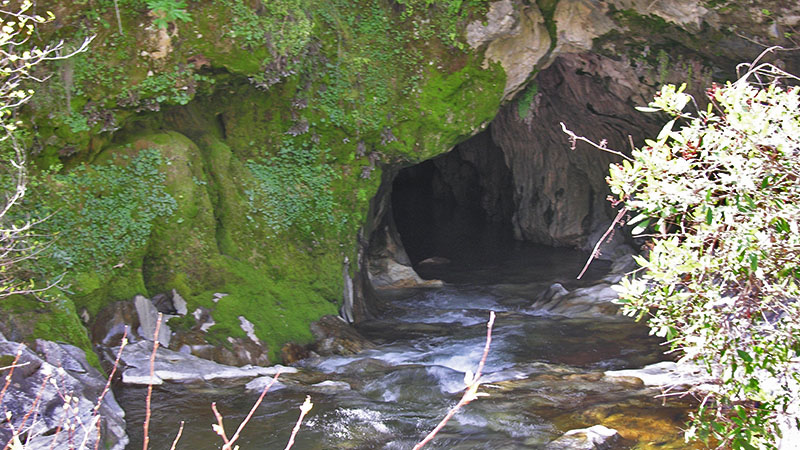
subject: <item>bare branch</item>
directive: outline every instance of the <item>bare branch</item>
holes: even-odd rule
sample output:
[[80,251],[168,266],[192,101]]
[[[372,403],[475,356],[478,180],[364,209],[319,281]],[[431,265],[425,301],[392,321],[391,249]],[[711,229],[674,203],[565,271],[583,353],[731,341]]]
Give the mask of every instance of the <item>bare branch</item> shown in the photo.
[[588,259],[580,273],[576,278],[580,280],[587,270],[592,261],[600,256],[600,248],[602,245],[611,234],[616,226],[623,223],[622,219],[627,212],[627,208],[622,208],[602,236],[595,245]]
[[154,373],[156,353],[160,343],[158,337],[163,317],[163,313],[159,313],[158,316],[153,337],[153,349],[150,358],[150,371],[146,401],[146,405],[145,420],[143,426],[143,450],[147,450],[149,443],[149,425],[151,414],[151,402]]
[[560,122],[561,127],[563,132],[569,136],[570,141],[572,150],[575,150],[577,141],[585,142],[598,149],[602,151],[616,155],[621,157],[629,161],[633,161],[632,158],[618,151],[607,148],[607,143],[604,139],[600,144],[595,143],[589,139],[582,136],[579,136],[567,128],[563,122]]
[[483,354],[473,377],[465,377],[468,386],[460,401],[452,408],[448,412],[436,427],[421,441],[413,447],[413,450],[419,450],[432,440],[436,435],[461,408],[479,396],[488,394],[478,394],[477,390],[480,384],[480,378],[487,359],[491,343],[492,335],[492,330],[495,318],[495,312],[490,310],[490,317],[487,326],[487,336]]

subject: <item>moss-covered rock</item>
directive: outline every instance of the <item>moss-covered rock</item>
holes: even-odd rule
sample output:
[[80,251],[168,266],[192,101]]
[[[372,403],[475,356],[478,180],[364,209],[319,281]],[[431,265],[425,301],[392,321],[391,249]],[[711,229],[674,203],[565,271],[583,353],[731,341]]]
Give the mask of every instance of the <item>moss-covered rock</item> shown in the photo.
[[43,302],[30,296],[16,295],[4,299],[0,304],[0,312],[3,316],[0,326],[0,330],[7,339],[15,341],[31,343],[38,338],[58,342],[69,343],[84,350],[88,361],[92,366],[103,372],[98,359],[94,351],[87,332],[76,311],[74,303],[70,299],[62,297]]

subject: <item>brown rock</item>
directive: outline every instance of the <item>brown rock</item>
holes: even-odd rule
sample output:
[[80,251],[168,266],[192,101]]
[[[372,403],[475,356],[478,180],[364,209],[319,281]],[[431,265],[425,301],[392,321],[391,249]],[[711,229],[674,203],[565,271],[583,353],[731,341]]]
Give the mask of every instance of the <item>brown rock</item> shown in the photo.
[[108,347],[114,347],[119,346],[126,326],[129,326],[128,339],[132,342],[136,340],[135,334],[140,324],[138,315],[135,307],[132,301],[118,301],[107,306],[98,313],[91,328],[91,334],[92,342],[102,344]]
[[375,346],[341,319],[335,316],[327,315],[317,321],[312,323],[310,327],[313,335],[316,340],[311,349],[322,356],[339,355],[352,355]]
[[282,347],[281,352],[281,357],[283,364],[291,364],[295,362],[309,357],[309,351],[305,347],[293,342],[289,342]]

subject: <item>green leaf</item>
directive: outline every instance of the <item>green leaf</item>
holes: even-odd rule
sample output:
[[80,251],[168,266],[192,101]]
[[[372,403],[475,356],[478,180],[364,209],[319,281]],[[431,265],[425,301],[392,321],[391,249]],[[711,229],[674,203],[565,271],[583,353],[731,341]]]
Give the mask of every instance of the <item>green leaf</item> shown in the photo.
[[753,360],[752,356],[745,351],[740,349],[741,350],[737,350],[737,353],[740,358],[745,361],[749,363],[753,363]]
[[759,257],[755,253],[751,253],[749,256],[750,266],[751,271],[754,272],[756,271],[758,267]]

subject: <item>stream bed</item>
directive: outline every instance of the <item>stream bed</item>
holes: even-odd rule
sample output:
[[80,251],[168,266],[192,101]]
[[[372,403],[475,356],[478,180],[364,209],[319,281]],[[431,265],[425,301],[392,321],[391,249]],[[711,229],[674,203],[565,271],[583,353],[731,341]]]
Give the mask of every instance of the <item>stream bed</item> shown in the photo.
[[[686,449],[681,430],[693,405],[688,398],[670,398],[666,403],[636,378],[605,377],[604,371],[637,368],[667,359],[662,342],[648,335],[647,327],[620,316],[560,308],[560,315],[538,308],[536,300],[556,281],[570,291],[599,282],[609,265],[595,264],[584,282],[573,280],[586,258],[583,253],[526,246],[506,254],[500,263],[449,265],[431,268],[427,274],[446,281],[443,287],[382,290],[383,312],[379,319],[358,325],[358,331],[378,346],[354,356],[307,359],[298,363],[299,372],[280,375],[281,384],[271,389],[236,443],[243,449],[284,449],[307,394],[314,404],[299,433],[294,449],[409,449],[430,431],[458,400],[464,388],[464,373],[475,370],[483,351],[489,310],[497,313],[490,352],[479,392],[488,393],[461,410],[426,448],[457,449],[539,449],[569,430],[601,424],[617,430],[624,439],[618,448],[655,449]],[[186,423],[178,449],[220,449],[221,441],[210,426],[216,422],[209,404],[216,402],[230,437],[261,392],[245,390],[244,383],[204,384],[168,384],[154,387],[150,437],[152,449],[169,449],[182,420]],[[115,392],[127,414],[130,448],[141,448],[146,388],[122,387]]]

